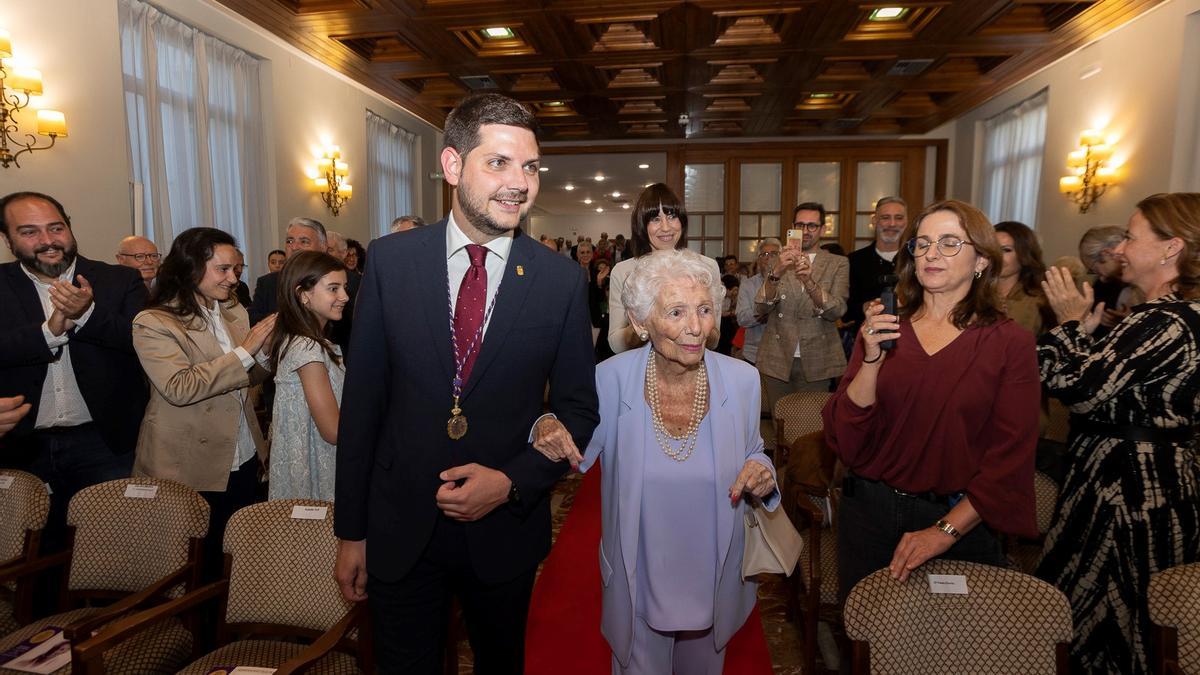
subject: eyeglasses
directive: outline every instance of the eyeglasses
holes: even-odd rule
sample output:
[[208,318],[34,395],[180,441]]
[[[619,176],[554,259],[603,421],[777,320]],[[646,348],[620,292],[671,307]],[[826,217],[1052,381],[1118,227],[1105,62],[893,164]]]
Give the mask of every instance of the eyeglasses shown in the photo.
[[761,258],[768,257],[779,257],[779,251],[760,251],[757,255]]
[[162,255],[158,253],[138,253],[134,254],[118,253],[118,256],[130,257],[134,258],[137,262],[141,263],[149,260],[153,262],[158,262]]
[[820,230],[822,226],[820,223],[814,222],[793,222],[793,228],[798,229],[803,229],[804,231],[812,233]]
[[[953,235],[944,235],[936,241],[937,250],[943,257],[952,257],[958,254],[964,245],[974,245]],[[924,237],[910,239],[906,245],[907,249],[914,257],[925,255],[931,246],[935,243]]]

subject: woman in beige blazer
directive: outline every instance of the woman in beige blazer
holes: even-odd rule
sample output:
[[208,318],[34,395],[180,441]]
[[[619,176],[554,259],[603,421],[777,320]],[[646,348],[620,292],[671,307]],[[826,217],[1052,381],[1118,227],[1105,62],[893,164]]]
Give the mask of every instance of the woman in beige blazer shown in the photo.
[[274,315],[251,328],[245,309],[236,301],[237,276],[232,272],[238,258],[234,237],[214,228],[192,228],[178,235],[163,263],[147,308],[133,320],[133,343],[152,389],[137,443],[134,474],[177,480],[201,492],[212,508],[212,517],[205,547],[205,577],[214,578],[221,573],[221,545],[225,524],[232,512],[254,502],[261,464],[266,458],[266,447],[247,395],[247,389],[270,375],[255,360],[274,324]]

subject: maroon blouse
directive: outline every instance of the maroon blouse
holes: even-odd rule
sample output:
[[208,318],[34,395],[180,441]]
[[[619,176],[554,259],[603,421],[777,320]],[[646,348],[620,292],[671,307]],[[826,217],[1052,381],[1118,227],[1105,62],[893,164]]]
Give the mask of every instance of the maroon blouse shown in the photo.
[[1009,319],[987,327],[969,327],[936,354],[926,354],[907,319],[901,321],[896,347],[885,358],[877,380],[876,403],[866,409],[853,403],[845,391],[861,366],[863,345],[860,337],[839,388],[823,410],[826,440],[851,471],[867,479],[880,480],[902,491],[949,494],[964,490],[984,522],[995,530],[1036,538],[1033,479],[1039,415],[1040,384],[1034,336]]

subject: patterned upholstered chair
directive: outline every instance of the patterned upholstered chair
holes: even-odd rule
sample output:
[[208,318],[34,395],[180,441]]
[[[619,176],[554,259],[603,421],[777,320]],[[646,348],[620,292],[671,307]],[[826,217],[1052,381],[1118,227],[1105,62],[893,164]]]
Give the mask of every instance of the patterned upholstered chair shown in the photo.
[[1025,541],[1014,538],[1009,539],[1008,551],[1012,560],[1021,571],[1032,574],[1041,556],[1044,538],[1052,523],[1059,492],[1058,486],[1048,475],[1034,471],[1035,510],[1036,524],[1039,535],[1038,539],[1033,541]]
[[[35,476],[26,472],[0,469],[0,578],[5,578],[5,570],[14,569],[35,559],[39,551],[41,532],[47,521],[50,503],[48,493],[43,482]],[[25,577],[18,580],[0,583],[0,636],[8,635],[31,620],[32,579]]]
[[1147,593],[1150,618],[1154,628],[1153,643],[1154,671],[1160,675],[1200,675],[1200,562],[1170,568],[1152,575]]
[[[337,544],[333,531],[333,503],[310,500],[275,500],[246,507],[232,515],[224,535],[225,578],[173,601],[130,618],[119,629],[124,632],[138,632],[162,622],[164,618],[190,612],[214,600],[220,600],[221,618],[216,631],[218,648],[181,669],[178,675],[204,675],[219,667],[245,667],[276,668],[276,675],[301,672],[335,675],[368,673],[367,654],[355,629],[365,614],[365,605],[345,602],[333,577]],[[323,513],[308,512],[309,517],[294,517],[296,507],[324,509]],[[310,644],[295,641],[299,637]]]
[[[887,568],[874,572],[855,586],[845,602],[844,617],[847,635],[853,642],[853,673],[878,675],[895,674],[914,675],[952,673],[1019,673],[1033,675],[1068,672],[1067,647],[1073,632],[1070,606],[1064,594],[1052,586],[1031,576],[1003,568],[952,560],[933,560],[914,571],[904,583],[892,579]],[[964,575],[968,591],[967,595],[931,593],[927,574]]]
[[783,476],[787,464],[790,447],[796,438],[821,429],[823,424],[820,412],[831,395],[829,392],[796,392],[782,397],[776,401],[773,412],[776,442],[774,460],[778,475]]
[[[182,594],[198,580],[201,540],[207,531],[210,509],[202,497],[189,487],[172,481],[138,477],[111,481],[85,488],[71,499],[67,515],[69,550],[33,559],[15,573],[25,576],[55,565],[67,565],[61,603],[66,611],[34,622],[0,640],[0,653],[8,650],[51,626],[61,627],[73,646],[72,663],[55,673],[147,673],[172,672],[187,661],[193,647],[193,634],[178,621],[168,622],[129,639],[106,641],[102,648],[84,649],[81,643],[86,636],[106,637],[113,623],[134,610]],[[130,485],[140,496],[131,496]]]

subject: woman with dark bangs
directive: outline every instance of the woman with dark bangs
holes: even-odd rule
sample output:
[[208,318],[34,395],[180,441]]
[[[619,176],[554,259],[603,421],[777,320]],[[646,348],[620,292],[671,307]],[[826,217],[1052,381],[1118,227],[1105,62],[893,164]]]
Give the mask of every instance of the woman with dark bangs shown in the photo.
[[[687,215],[681,200],[664,183],[655,183],[646,188],[639,197],[631,213],[631,235],[626,246],[626,256],[611,270],[608,295],[609,321],[608,342],[614,354],[639,347],[644,343],[628,321],[621,296],[625,283],[640,257],[658,251],[682,249],[687,247]],[[705,260],[711,264],[714,278],[720,278],[720,271],[715,260],[704,256]],[[709,341],[713,347],[718,335],[714,332]]]

